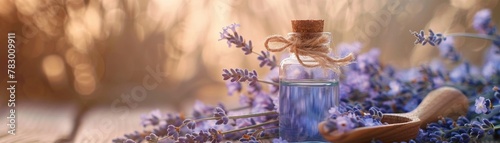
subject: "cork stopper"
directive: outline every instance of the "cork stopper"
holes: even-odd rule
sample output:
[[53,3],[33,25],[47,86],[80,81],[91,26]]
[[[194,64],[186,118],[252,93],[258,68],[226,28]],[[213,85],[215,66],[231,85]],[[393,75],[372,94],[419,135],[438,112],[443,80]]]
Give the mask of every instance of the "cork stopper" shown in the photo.
[[293,32],[302,33],[312,33],[323,32],[324,22],[324,20],[291,20]]

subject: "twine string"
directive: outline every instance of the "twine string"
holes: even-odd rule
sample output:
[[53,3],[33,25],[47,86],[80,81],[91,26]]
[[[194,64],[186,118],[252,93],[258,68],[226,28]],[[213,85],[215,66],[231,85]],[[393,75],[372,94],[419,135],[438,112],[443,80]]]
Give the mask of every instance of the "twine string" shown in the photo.
[[[328,56],[329,50],[328,43],[329,41],[328,36],[324,35],[318,36],[314,38],[306,40],[302,40],[296,36],[291,36],[287,38],[280,35],[274,35],[267,38],[264,44],[265,48],[269,51],[274,52],[280,52],[290,47],[290,52],[295,54],[295,56],[300,64],[304,66],[309,68],[316,67],[328,68],[333,70],[339,73],[338,67],[347,65],[351,63],[355,58],[353,54],[351,53],[344,57],[338,58],[333,58]],[[299,56],[308,56],[315,60],[318,64],[305,64]],[[281,43],[284,45],[280,47],[270,47],[268,43]]]

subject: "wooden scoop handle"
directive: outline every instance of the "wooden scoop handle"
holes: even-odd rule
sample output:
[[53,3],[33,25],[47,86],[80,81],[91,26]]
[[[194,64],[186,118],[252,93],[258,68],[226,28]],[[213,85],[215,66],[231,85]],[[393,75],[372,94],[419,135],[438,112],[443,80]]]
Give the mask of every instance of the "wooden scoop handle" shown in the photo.
[[418,117],[421,121],[421,128],[426,128],[427,124],[437,121],[441,117],[450,117],[455,119],[462,115],[466,115],[468,110],[469,105],[468,98],[460,91],[454,88],[450,87],[441,87],[441,88],[431,91],[423,100],[418,107],[409,113],[408,114]]

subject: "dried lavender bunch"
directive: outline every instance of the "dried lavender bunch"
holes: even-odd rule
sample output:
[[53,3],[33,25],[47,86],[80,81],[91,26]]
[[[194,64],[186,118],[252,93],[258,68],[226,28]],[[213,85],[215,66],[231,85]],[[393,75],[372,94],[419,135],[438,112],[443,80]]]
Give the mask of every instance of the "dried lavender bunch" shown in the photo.
[[[199,109],[195,112],[196,116],[201,117],[198,119],[190,119],[176,118],[180,116],[166,116],[171,114],[163,115],[157,110],[152,111],[149,115],[145,116],[150,118],[142,118],[145,123],[152,119],[159,120],[160,124],[147,124],[156,127],[151,131],[140,132],[136,131],[131,134],[127,134],[123,137],[114,139],[113,142],[119,143],[124,142],[139,142],[146,141],[155,143],[160,142],[182,142],[180,143],[189,142],[220,142],[224,140],[234,140],[240,138],[249,130],[257,128],[264,130],[273,126],[277,126],[277,122],[276,118],[271,119],[260,122],[256,122],[252,118],[262,116],[277,115],[277,112],[273,111],[233,116],[229,116],[223,106],[214,107],[210,107],[203,105],[198,105]],[[251,118],[251,119],[252,123],[244,125],[245,124],[234,124],[246,118]],[[203,115],[208,110],[213,110],[212,116]],[[260,139],[261,133],[251,136],[256,139]],[[206,124],[210,121],[214,121],[213,126]],[[230,121],[234,122],[233,125],[229,125]],[[225,126],[221,128],[217,128],[217,126]],[[163,121],[170,121],[170,124]],[[172,122],[173,119],[177,120]],[[196,102],[200,104],[202,103]],[[179,123],[181,124],[174,124]]]

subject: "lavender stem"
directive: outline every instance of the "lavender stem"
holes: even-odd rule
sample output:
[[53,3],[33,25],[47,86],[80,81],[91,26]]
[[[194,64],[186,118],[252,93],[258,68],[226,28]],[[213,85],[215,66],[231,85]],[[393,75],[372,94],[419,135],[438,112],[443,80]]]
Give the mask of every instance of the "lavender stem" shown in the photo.
[[500,111],[500,108],[497,107],[500,105],[496,105],[492,107],[494,107],[493,111],[492,109],[490,114],[487,114],[482,117],[488,119],[490,118]]
[[266,81],[262,80],[258,80],[256,81],[260,82],[273,85],[278,86],[279,86],[279,84],[274,82]]
[[492,41],[496,40],[495,37],[486,35],[484,34],[479,34],[463,33],[453,33],[451,34],[446,34],[446,37],[468,37],[482,39],[492,40]]
[[233,109],[229,109],[229,111],[237,111],[245,109],[251,108],[251,106],[241,106],[243,107],[238,107]]
[[251,52],[259,56],[263,56],[261,54],[254,51]]
[[270,121],[260,124],[250,126],[242,128],[237,129],[224,132],[223,133],[223,134],[227,134],[237,132],[246,130],[255,128],[271,124],[280,122],[277,120],[273,120],[271,121]]
[[[244,118],[255,117],[267,115],[270,115],[279,114],[275,111],[267,111],[269,112],[265,112],[253,114],[242,115],[232,116],[226,116],[230,119],[237,119]],[[209,118],[204,118],[195,120],[196,122],[210,120],[216,120],[221,118],[219,117],[207,117]]]

